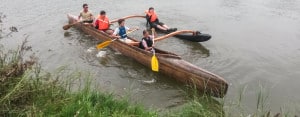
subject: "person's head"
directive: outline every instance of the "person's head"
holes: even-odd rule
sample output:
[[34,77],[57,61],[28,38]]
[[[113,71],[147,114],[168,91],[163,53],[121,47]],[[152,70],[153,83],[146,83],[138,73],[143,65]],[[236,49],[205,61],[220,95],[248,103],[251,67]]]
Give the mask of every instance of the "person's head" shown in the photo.
[[149,12],[154,12],[154,8],[152,7],[150,7],[149,10]]
[[119,19],[118,22],[119,26],[124,26],[125,22],[125,20],[123,19]]
[[100,10],[100,15],[101,17],[105,17],[106,13],[103,9],[101,12]]
[[86,4],[83,4],[83,8],[86,12],[88,9],[88,4],[84,3]]
[[143,35],[144,37],[148,37],[149,36],[149,32],[147,30],[143,30]]
[[103,10],[101,10],[100,13],[100,15],[106,15],[106,12]]

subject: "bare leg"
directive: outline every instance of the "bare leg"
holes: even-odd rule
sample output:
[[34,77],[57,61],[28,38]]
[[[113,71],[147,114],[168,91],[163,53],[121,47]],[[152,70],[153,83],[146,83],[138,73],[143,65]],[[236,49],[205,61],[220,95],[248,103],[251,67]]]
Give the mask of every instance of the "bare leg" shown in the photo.
[[107,29],[109,30],[104,31],[108,34],[111,35],[113,34],[113,30]]
[[170,28],[166,25],[163,25],[161,26],[167,29],[168,29]]
[[162,26],[158,25],[157,25],[156,27],[161,30],[167,31],[169,29]]
[[139,42],[135,42],[134,40],[137,40],[131,37],[127,36],[127,38],[131,40],[130,42],[125,42],[128,44],[134,46],[138,46],[139,44]]

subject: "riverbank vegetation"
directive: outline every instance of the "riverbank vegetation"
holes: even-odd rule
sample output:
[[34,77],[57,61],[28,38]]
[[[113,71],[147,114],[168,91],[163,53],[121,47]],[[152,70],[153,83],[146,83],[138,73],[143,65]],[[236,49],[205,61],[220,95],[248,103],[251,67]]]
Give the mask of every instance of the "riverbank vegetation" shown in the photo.
[[[25,44],[24,42],[18,51],[6,51],[1,48],[0,55],[0,83],[0,116],[73,116],[101,116],[105,117],[110,116],[131,116],[152,117],[158,114],[154,111],[147,111],[141,106],[135,105],[133,106],[129,104],[127,100],[123,99],[115,99],[112,94],[102,93],[93,90],[90,85],[89,79],[90,75],[80,72],[73,72],[69,74],[65,74],[63,69],[58,70],[55,74],[44,73],[36,62],[36,60],[32,57],[28,60],[23,60]],[[83,87],[79,84],[77,90],[74,89],[76,79],[86,79]]]
[[[284,111],[279,113],[271,113],[266,104],[267,96],[265,96],[263,92],[258,92],[257,107],[257,111],[252,114],[247,114],[243,111],[243,107],[239,103],[229,104],[225,105],[225,98],[217,100],[209,96],[198,95],[195,90],[189,90],[186,95],[187,103],[181,106],[163,113],[153,110],[145,109],[142,105],[134,104],[130,104],[127,98],[116,99],[112,93],[102,93],[93,89],[90,80],[93,77],[87,73],[77,71],[71,72],[64,70],[64,67],[60,68],[54,73],[50,74],[42,70],[34,56],[29,56],[28,60],[23,59],[26,48],[25,43],[24,43],[15,51],[0,49],[0,116],[55,116],[94,117],[105,117],[109,116],[120,117],[154,117],[158,116],[177,117],[208,117],[247,116],[251,117],[292,116],[294,113],[285,113]],[[244,88],[240,92],[239,102],[241,102],[244,91]],[[236,110],[235,113],[229,113],[233,110]]]

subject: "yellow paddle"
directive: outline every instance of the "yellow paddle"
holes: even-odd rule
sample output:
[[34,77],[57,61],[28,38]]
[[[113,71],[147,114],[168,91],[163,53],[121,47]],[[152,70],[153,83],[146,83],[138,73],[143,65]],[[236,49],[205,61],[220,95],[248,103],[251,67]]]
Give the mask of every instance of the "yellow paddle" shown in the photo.
[[[101,49],[107,46],[112,42],[116,40],[118,38],[111,40],[103,42],[103,43],[97,45],[96,47],[97,49]],[[130,31],[123,35],[126,35],[135,31],[139,29],[137,28],[135,29]]]
[[154,46],[154,33],[155,29],[153,28],[152,28],[152,32],[153,40],[152,38],[153,44],[152,48],[153,54],[153,55],[151,59],[151,66],[153,71],[158,72],[159,71],[159,67],[158,63],[159,65],[157,57],[155,55],[155,50],[153,46]]

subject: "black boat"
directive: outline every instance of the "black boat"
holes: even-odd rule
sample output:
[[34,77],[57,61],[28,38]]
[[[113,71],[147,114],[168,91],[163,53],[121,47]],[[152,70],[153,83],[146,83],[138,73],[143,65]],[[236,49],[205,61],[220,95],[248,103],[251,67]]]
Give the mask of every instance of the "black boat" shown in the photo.
[[[209,41],[207,40],[211,39],[211,35],[202,33],[198,32],[200,31],[195,31],[195,33],[191,34],[193,33],[181,34],[176,35],[174,36],[180,39],[186,40],[194,42],[200,42]],[[156,30],[162,33],[169,34],[167,33],[171,33],[169,32],[160,30],[156,28]]]

